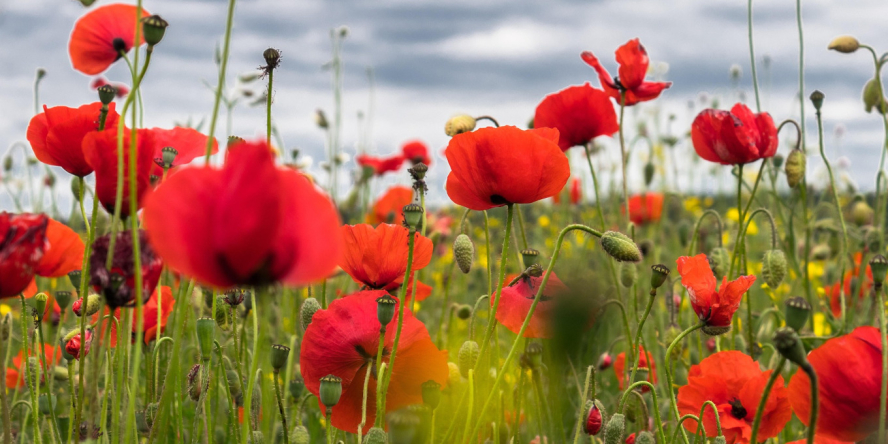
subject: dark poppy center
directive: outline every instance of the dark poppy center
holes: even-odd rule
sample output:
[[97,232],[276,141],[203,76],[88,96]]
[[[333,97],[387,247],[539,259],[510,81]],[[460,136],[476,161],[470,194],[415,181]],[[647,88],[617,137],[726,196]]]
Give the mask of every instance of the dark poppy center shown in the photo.
[[747,411],[742,405],[739,399],[735,398],[728,402],[731,406],[731,415],[737,419],[744,419],[747,415]]
[[121,52],[125,52],[126,48],[126,44],[124,40],[121,38],[117,37],[112,40],[112,44],[113,48],[118,55],[119,57]]
[[493,204],[498,205],[505,205],[510,203],[510,202],[506,200],[503,196],[496,194],[490,196],[490,200]]

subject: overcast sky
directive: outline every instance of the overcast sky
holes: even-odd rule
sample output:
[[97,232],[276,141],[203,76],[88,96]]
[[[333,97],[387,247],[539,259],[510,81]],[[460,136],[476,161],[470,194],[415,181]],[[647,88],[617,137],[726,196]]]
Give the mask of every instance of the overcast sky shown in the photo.
[[[274,118],[287,148],[298,148],[315,159],[314,171],[323,157],[324,135],[314,124],[313,113],[318,107],[332,113],[331,73],[321,67],[331,58],[330,29],[346,24],[350,31],[344,43],[343,147],[353,155],[358,137],[358,112],[368,113],[369,94],[367,68],[372,66],[376,79],[371,152],[389,155],[406,140],[418,138],[432,145],[436,156],[431,171],[431,201],[444,202],[443,180],[447,173],[446,161],[440,153],[449,140],[442,131],[445,121],[455,113],[494,115],[502,124],[525,125],[542,97],[565,87],[589,81],[599,86],[594,71],[579,59],[583,50],[593,51],[613,73],[616,67],[612,51],[631,38],[641,37],[659,76],[675,84],[655,102],[644,104],[627,113],[629,121],[659,114],[663,133],[668,114],[677,116],[669,130],[677,135],[687,131],[703,97],[719,97],[721,106],[729,106],[741,96],[754,106],[746,34],[746,2],[738,0],[698,1],[466,1],[433,2],[402,0],[350,1],[241,1],[237,5],[232,42],[229,82],[263,64],[262,51],[269,46],[281,49],[284,60],[275,75]],[[852,32],[863,42],[888,51],[883,17],[888,17],[888,3],[880,0],[829,1],[805,0],[803,7],[806,53],[806,96],[816,88],[824,91],[827,152],[832,158],[849,157],[851,176],[862,188],[872,189],[882,136],[880,117],[864,113],[859,97],[863,83],[873,75],[872,61],[867,53],[844,55],[825,50],[833,36]],[[39,94],[42,104],[76,106],[97,98],[87,85],[91,79],[71,69],[66,46],[73,22],[86,10],[74,0],[0,0],[0,114],[0,142],[6,145],[23,139],[33,108],[32,85],[37,67],[48,70]],[[165,39],[157,48],[143,87],[146,126],[170,126],[177,122],[199,122],[211,113],[213,94],[201,81],[215,84],[214,49],[223,36],[227,1],[146,0],[143,7],[170,22]],[[777,121],[798,116],[798,37],[795,19],[795,1],[761,1],[755,9],[756,41],[763,106]],[[240,105],[235,109],[233,132],[245,138],[264,134],[264,108]],[[120,63],[105,74],[110,80],[125,82],[130,75]],[[675,151],[685,175],[692,169],[688,146]],[[735,63],[743,69],[737,95],[728,72]],[[589,175],[577,152],[574,169],[581,178]],[[684,180],[682,186],[716,191],[718,187]],[[632,167],[633,187],[638,188],[642,161]],[[620,152],[614,141],[606,141],[606,158]],[[816,142],[816,128],[809,118],[809,146]],[[835,137],[836,127],[845,128],[841,141]],[[782,137],[780,152],[787,152],[787,137]],[[216,136],[226,135],[223,118]],[[388,180],[406,182],[406,173]],[[761,62],[766,55],[771,61],[767,71]],[[816,175],[817,158],[809,161]],[[98,0],[94,7],[110,2]]]

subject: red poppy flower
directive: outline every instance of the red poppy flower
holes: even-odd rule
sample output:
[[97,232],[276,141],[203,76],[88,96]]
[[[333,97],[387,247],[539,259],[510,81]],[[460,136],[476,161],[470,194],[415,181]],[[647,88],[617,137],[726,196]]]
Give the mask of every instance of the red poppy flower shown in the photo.
[[341,241],[338,231],[340,224],[338,214],[329,198],[315,188],[309,180],[293,169],[276,167],[271,149],[263,141],[255,143],[244,142],[230,146],[225,163],[220,170],[209,166],[185,169],[170,177],[147,199],[143,215],[143,222],[153,246],[170,267],[203,283],[222,288],[238,285],[256,285],[280,282],[297,285],[323,279],[332,272],[341,253]]
[[61,277],[67,275],[70,271],[80,270],[82,266],[84,250],[84,244],[79,235],[67,226],[50,218],[46,230],[46,236],[49,246],[35,269],[37,275],[45,277]]
[[[21,367],[28,362],[23,358],[24,354],[20,351],[12,360],[11,365],[6,368],[6,388],[13,389],[25,386],[25,375],[26,371]],[[61,357],[61,349],[57,349],[51,345],[45,344],[40,347],[45,347],[44,356],[47,367],[44,371],[48,371],[48,367],[55,364]],[[29,349],[29,357],[31,352]]]
[[413,140],[403,144],[401,148],[403,158],[409,161],[414,165],[421,162],[429,166],[433,162],[429,154],[429,148],[425,143],[419,140]]
[[558,143],[561,149],[565,151],[574,146],[587,144],[597,137],[605,135],[610,136],[619,130],[616,113],[608,96],[604,91],[592,87],[588,82],[580,86],[572,86],[553,94],[547,95],[537,107],[534,118],[534,126],[538,128],[548,127],[558,129],[560,134]]
[[[345,247],[337,264],[355,281],[372,289],[394,290],[399,287],[404,281],[407,266],[409,233],[406,227],[389,224],[380,224],[375,228],[367,224],[345,225],[340,228],[340,236],[343,240]],[[433,247],[431,240],[415,232],[414,250],[412,270],[416,271],[427,266],[431,259]]]
[[[841,441],[823,437],[815,434],[814,440],[814,444],[856,444],[852,441]],[[801,439],[793,441],[786,444],[806,444],[808,439]]]
[[49,248],[46,235],[49,218],[45,215],[20,214],[16,215],[5,212],[0,212],[0,299],[17,296],[25,290],[32,281],[45,251]]
[[[862,301],[869,294],[873,284],[873,277],[871,268],[867,264],[866,271],[861,282],[857,279],[860,274],[860,268],[863,257],[862,253],[856,253],[854,256],[854,269],[846,271],[843,282],[844,291],[846,298],[846,304],[855,302],[851,296],[853,292],[853,287],[857,289],[857,302]],[[830,307],[833,314],[836,318],[840,318],[842,309],[841,298],[841,288],[838,282],[831,285],[824,285],[824,294],[830,298]]]
[[[93,132],[84,137],[82,146],[84,155],[88,163],[96,172],[96,194],[103,206],[109,213],[113,213],[116,198],[118,177],[118,163],[117,130]],[[149,130],[141,129],[137,131],[136,163],[137,177],[137,208],[141,208],[143,198],[151,185],[150,175],[153,167],[153,154],[152,150],[153,142],[152,134]],[[124,145],[124,173],[122,206],[120,211],[121,217],[127,217],[130,213],[129,166],[131,133],[130,129],[124,129],[123,139]]]
[[93,333],[91,329],[86,329],[85,334],[86,340],[84,341],[79,333],[67,341],[65,345],[65,351],[70,355],[74,356],[75,359],[79,360],[82,356],[86,356],[89,352],[93,338]]
[[690,302],[699,319],[706,324],[702,330],[708,334],[716,335],[723,333],[730,328],[733,315],[739,307],[743,295],[751,287],[755,280],[756,276],[741,276],[730,282],[724,277],[720,289],[716,290],[716,279],[705,254],[700,254],[692,257],[682,256],[676,262],[683,286],[687,289]]
[[454,136],[450,141],[445,153],[451,168],[446,184],[448,196],[456,204],[478,211],[515,203],[530,203],[554,196],[563,188],[571,173],[567,158],[558,146],[558,131],[550,128],[540,128],[532,130],[522,130],[509,125],[497,128],[488,127]]
[[[539,277],[524,277],[518,280],[515,284],[504,287],[502,291],[500,305],[496,313],[496,320],[517,335],[526,318],[543,278]],[[568,291],[568,287],[553,273],[552,273],[543,292],[541,299],[536,308],[528,326],[524,333],[525,338],[552,338],[551,323],[555,306],[554,298]],[[507,276],[506,283],[511,282],[517,275]],[[496,300],[490,297],[491,308]]]
[[[746,354],[738,351],[722,351],[709,356],[689,370],[688,384],[679,388],[677,402],[679,411],[682,415],[690,413],[699,414],[703,403],[708,400],[716,404],[723,433],[728,444],[740,443],[747,444],[751,438],[752,424],[766,384],[773,370],[764,371],[760,370],[759,364]],[[782,376],[778,376],[765,405],[757,439],[763,440],[776,436],[792,417],[792,412]],[[707,436],[711,438],[717,436],[716,418],[711,409],[705,409],[703,423]],[[684,422],[685,428],[692,432],[696,431],[697,423]]]
[[705,160],[725,165],[744,164],[775,156],[778,145],[777,130],[772,118],[767,112],[755,114],[744,104],[738,103],[729,111],[712,109],[707,109],[699,113],[692,124],[691,133],[693,145],[697,154]]
[[147,236],[144,230],[138,230],[138,237],[141,269],[137,271],[133,259],[135,245],[132,231],[128,229],[116,234],[113,257],[110,269],[106,268],[106,260],[110,246],[111,234],[104,235],[94,240],[90,257],[90,279],[89,284],[93,286],[94,290],[102,295],[107,306],[114,308],[135,306],[136,302],[136,272],[140,273],[142,277],[142,286],[141,293],[143,302],[146,302],[158,284],[164,263],[147,241]]
[[[192,128],[180,127],[175,127],[171,129],[152,128],[153,157],[155,164],[152,174],[159,176],[163,175],[163,154],[162,150],[167,147],[175,149],[177,153],[172,163],[172,167],[188,164],[193,160],[206,154],[206,149],[208,136],[205,135]],[[212,146],[211,154],[216,154],[218,151],[218,143],[214,138]]]
[[[304,334],[300,357],[301,371],[306,387],[311,393],[318,395],[321,378],[329,374],[342,378],[342,396],[332,412],[332,425],[341,430],[355,434],[361,418],[365,372],[371,371],[367,397],[367,423],[372,424],[376,415],[376,362],[380,325],[378,320],[376,299],[387,293],[383,291],[362,291],[331,302],[327,310],[318,310]],[[406,310],[396,359],[386,401],[386,411],[393,411],[405,406],[422,402],[422,384],[432,379],[444,387],[448,379],[447,352],[438,350],[432,341],[423,323],[416,319],[410,311]],[[388,328],[384,340],[383,362],[388,363],[396,332],[396,328]],[[397,312],[391,325],[398,323]],[[321,411],[326,408],[320,403]]]
[[[660,220],[664,201],[664,194],[653,192],[648,192],[642,194],[631,196],[628,203],[630,220],[637,225],[642,225],[651,222],[656,222]],[[622,210],[625,214],[625,209]]]
[[[818,377],[820,407],[816,429],[817,434],[825,438],[847,441],[861,441],[878,430],[882,371],[882,350],[879,330],[874,327],[865,326],[857,328],[849,334],[830,339],[809,353],[808,358]],[[810,381],[805,372],[799,371],[791,378],[788,388],[793,411],[803,424],[808,425],[810,412]]]
[[[657,383],[656,367],[652,355],[641,346],[639,346],[639,351],[640,355],[639,362],[639,368],[648,368],[649,370],[647,381],[653,384]],[[613,367],[618,383],[619,389],[623,390],[628,376],[627,373],[626,352],[620,352],[616,358]],[[642,391],[645,392],[649,391],[649,388],[643,386]],[[634,366],[634,363],[629,364]]]
[[[163,333],[167,323],[168,318],[172,312],[175,304],[171,288],[166,286],[162,286],[160,296],[160,323],[158,328],[158,293],[156,289],[150,297],[143,305],[143,340],[146,345],[155,340],[158,329]],[[97,328],[104,340],[107,319],[100,319],[98,312],[93,318],[92,322],[97,323]],[[109,347],[116,347],[117,343],[117,334],[116,325],[113,321],[111,325]],[[135,341],[138,330],[137,325],[137,321],[135,318],[133,321],[131,340]],[[114,317],[119,320],[122,318],[119,308],[114,311]],[[106,307],[103,311],[102,316],[108,315],[111,311]]]
[[399,225],[404,221],[402,211],[404,206],[413,202],[413,192],[412,188],[404,186],[393,186],[386,191],[384,195],[377,200],[372,209],[366,216],[367,223],[375,225],[382,223],[396,224]]
[[110,82],[105,78],[100,76],[93,79],[90,83],[90,89],[95,90],[103,86],[109,86],[114,88],[115,94],[117,98],[122,98],[126,96],[129,92],[129,88],[126,84],[120,83],[114,83]]
[[[112,4],[96,8],[81,17],[75,24],[69,42],[69,54],[74,69],[88,75],[97,75],[109,68],[113,63],[121,57],[121,52],[129,52],[134,45],[135,37],[135,30],[139,19],[151,15],[148,11],[142,9],[141,16],[137,18],[137,6],[122,4]],[[140,35],[140,46],[144,41],[143,35]]]
[[582,198],[581,182],[579,178],[573,177],[561,192],[553,196],[553,201],[556,205],[561,203],[561,194],[567,194],[569,197],[571,205],[578,205]]
[[[93,172],[93,167],[86,161],[82,148],[82,140],[89,134],[98,132],[100,113],[102,105],[99,101],[76,108],[71,108],[63,106],[49,107],[44,106],[44,112],[36,115],[30,121],[27,132],[27,138],[34,152],[36,158],[45,164],[62,167],[66,171],[78,177],[83,177]],[[115,104],[111,102],[106,120],[105,128],[111,128],[116,127],[119,116],[115,110]]]
[[372,169],[375,176],[381,176],[388,172],[395,172],[399,170],[405,161],[404,157],[400,155],[396,155],[388,157],[379,157],[364,154],[356,156],[356,161],[359,166]]
[[621,91],[625,91],[624,106],[631,106],[640,102],[652,100],[658,97],[662,91],[670,87],[672,82],[649,82],[644,80],[649,66],[649,60],[646,50],[637,37],[631,40],[616,50],[616,59],[619,65],[618,77],[614,79],[591,52],[586,51],[581,54],[582,59],[597,71],[601,84],[607,94],[620,104],[621,98]]

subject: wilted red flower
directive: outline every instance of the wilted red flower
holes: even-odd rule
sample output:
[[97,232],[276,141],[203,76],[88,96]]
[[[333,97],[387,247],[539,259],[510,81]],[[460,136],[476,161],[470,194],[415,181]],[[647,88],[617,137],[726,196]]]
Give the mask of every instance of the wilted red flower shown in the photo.
[[617,78],[613,78],[591,52],[584,51],[580,57],[597,71],[601,84],[607,94],[620,104],[621,98],[621,92],[625,90],[624,106],[631,106],[640,102],[652,100],[658,97],[662,91],[671,86],[671,82],[649,82],[644,80],[649,66],[649,59],[644,46],[640,44],[639,38],[635,38],[618,48],[615,53],[619,66]]
[[664,201],[664,195],[656,192],[648,192],[631,196],[628,203],[630,220],[637,225],[642,225],[651,222],[656,222],[660,220]]
[[[50,107],[43,106],[44,112],[36,115],[30,120],[27,132],[27,138],[34,152],[36,158],[46,165],[60,166],[66,171],[76,176],[83,177],[93,172],[93,167],[86,161],[82,147],[82,140],[89,134],[98,132],[101,106],[101,101],[74,108],[63,106]],[[115,128],[119,117],[115,110],[115,103],[110,103],[105,128]]]
[[[151,14],[142,8],[141,17],[137,17],[137,6],[122,4],[109,4],[92,10],[76,21],[69,42],[69,53],[73,68],[87,75],[97,75],[109,68],[113,63],[121,57],[121,52],[126,53],[134,46],[136,25],[140,19]],[[139,45],[145,42],[143,33],[140,37]]]
[[476,211],[481,211],[509,204],[532,203],[555,195],[563,188],[570,175],[569,162],[557,144],[559,136],[557,130],[549,128],[540,128],[532,130],[522,130],[512,126],[504,126],[497,128],[490,127],[455,135],[450,141],[445,153],[451,168],[446,184],[447,194],[453,202]]
[[[639,368],[647,368],[649,371],[647,381],[653,384],[657,383],[656,367],[652,355],[641,346],[639,346]],[[627,370],[626,353],[621,351],[616,358],[613,367],[618,383],[619,389],[623,391],[627,376]],[[642,392],[646,392],[650,389],[646,386],[642,388]],[[633,361],[630,365],[634,365]]]
[[[175,127],[171,129],[151,128],[153,150],[153,158],[156,165],[153,169],[153,174],[159,176],[163,175],[163,154],[162,150],[167,147],[175,149],[177,153],[172,163],[172,167],[188,164],[195,158],[206,155],[206,149],[208,136],[205,135],[192,128],[180,127]],[[218,143],[214,138],[212,145],[211,155],[218,153]]]
[[[689,370],[688,384],[679,388],[677,399],[678,410],[682,415],[690,413],[699,414],[704,402],[710,400],[716,404],[723,434],[729,444],[740,443],[747,444],[751,438],[752,426],[764,388],[773,370],[764,371],[760,370],[759,364],[746,354],[738,351],[722,351],[709,356]],[[782,376],[778,376],[765,405],[757,439],[763,440],[776,436],[792,417],[792,412]],[[711,409],[705,409],[703,423],[707,436],[711,438],[717,436],[717,431],[715,415]],[[684,427],[694,433],[697,427],[696,423],[685,422]]]
[[610,136],[619,130],[616,113],[613,106],[606,93],[599,89],[593,88],[588,82],[580,86],[572,86],[558,92],[546,96],[536,108],[534,119],[534,127],[539,128],[547,127],[558,129],[560,135],[558,143],[561,149],[565,151],[574,146],[587,144],[597,137],[605,135]]
[[265,141],[254,143],[244,142],[230,146],[225,163],[220,170],[209,166],[185,169],[170,177],[146,200],[143,222],[153,246],[170,267],[203,283],[222,288],[238,285],[259,285],[280,282],[296,285],[323,279],[332,272],[341,253],[341,238],[338,233],[339,217],[330,199],[314,187],[311,182],[294,169],[276,167],[271,149]]
[[90,83],[90,89],[95,90],[103,86],[109,86],[113,88],[115,92],[116,98],[122,98],[126,96],[129,92],[129,88],[126,84],[120,83],[114,83],[110,82],[105,78],[100,76],[93,79]]
[[[391,291],[399,287],[404,281],[407,266],[408,252],[408,229],[402,226],[389,224],[381,224],[376,227],[366,224],[341,226],[339,235],[343,240],[345,247],[337,264],[355,281],[372,289],[383,289]],[[427,266],[431,259],[433,247],[431,240],[416,232],[412,268],[414,272]]]
[[[380,332],[376,299],[384,295],[386,291],[363,291],[332,301],[328,309],[317,311],[305,332],[300,356],[301,372],[309,392],[318,395],[321,378],[329,374],[342,378],[342,395],[332,412],[332,425],[345,432],[355,433],[361,420],[363,397],[363,384],[367,370],[371,372],[367,396],[367,423],[372,424],[376,415],[376,362]],[[386,402],[386,411],[393,411],[405,406],[422,402],[422,383],[432,380],[444,386],[448,379],[447,352],[438,350],[432,341],[423,323],[416,319],[409,310],[405,310],[397,358],[394,365]],[[388,363],[397,329],[388,328],[385,335],[383,355],[383,362]],[[392,324],[398,323],[398,308]],[[324,405],[319,403],[321,410],[325,411]]]
[[682,284],[687,289],[689,299],[695,312],[700,320],[705,323],[704,332],[715,335],[723,333],[730,329],[733,315],[739,307],[743,295],[751,287],[755,280],[756,276],[741,276],[730,282],[724,277],[720,289],[716,290],[716,279],[705,254],[700,254],[692,257],[682,256],[676,261]]
[[0,212],[0,299],[17,296],[25,290],[32,281],[42,258],[49,246],[46,235],[49,218],[42,214],[12,214],[5,212]]
[[68,341],[65,345],[65,351],[70,355],[74,356],[75,359],[79,360],[82,356],[86,356],[89,352],[92,340],[93,340],[93,333],[91,329],[87,329],[85,333],[86,338],[84,342],[79,333],[70,339]]
[[[11,365],[6,368],[6,388],[13,389],[25,386],[25,376],[26,372],[21,365],[27,365],[27,360],[23,358],[24,354],[20,351],[12,360]],[[48,371],[48,367],[55,364],[61,358],[61,349],[57,349],[51,345],[45,344],[40,347],[45,347],[44,356],[47,367],[43,370]],[[29,356],[32,351],[28,350]],[[39,360],[41,366],[43,361]]]
[[[89,133],[83,140],[83,153],[87,162],[96,172],[96,195],[103,206],[109,213],[113,213],[116,200],[118,176],[118,131],[113,130]],[[152,150],[153,142],[152,134],[149,130],[139,129],[137,133],[136,162],[136,183],[137,209],[141,207],[143,198],[151,186],[150,177],[153,165],[153,154]],[[130,129],[124,129],[123,135],[124,149],[124,171],[122,203],[120,213],[122,217],[130,216],[130,177],[129,168],[131,133]]]
[[111,308],[128,307],[136,304],[135,278],[137,272],[141,273],[142,279],[142,288],[141,293],[143,302],[147,301],[158,284],[163,266],[163,262],[148,242],[145,230],[139,230],[138,235],[141,269],[137,271],[133,260],[135,244],[131,230],[126,230],[118,233],[114,246],[113,260],[109,270],[105,265],[110,245],[111,233],[95,239],[90,257],[90,279],[89,283],[104,299],[107,306]]
[[[167,286],[162,286],[160,290],[160,323],[158,327],[158,293],[156,289],[150,297],[143,305],[143,340],[146,345],[155,340],[158,329],[163,333],[167,324],[167,320],[173,310],[175,303],[171,288]],[[94,315],[92,322],[97,323],[97,327],[105,339],[104,333],[107,327],[105,323],[111,321],[103,317],[111,312],[106,306],[103,311],[101,318],[99,314]],[[117,343],[117,336],[116,323],[112,322],[111,325],[109,347],[116,347]],[[134,319],[132,329],[131,340],[135,342],[138,331],[137,319]],[[114,310],[114,318],[121,320],[120,308]]]
[[[503,287],[500,304],[496,313],[496,320],[517,335],[525,320],[542,281],[543,277],[529,277],[525,276],[518,280],[515,284]],[[555,307],[554,298],[570,290],[553,272],[549,279],[528,326],[524,333],[525,338],[552,338],[551,323]],[[511,275],[506,278],[507,283],[512,281],[518,275]],[[490,298],[491,307],[495,302],[494,298]]]
[[[873,277],[871,268],[867,264],[865,273],[861,283],[859,278],[860,274],[860,268],[864,254],[858,252],[854,256],[854,269],[846,271],[843,282],[844,291],[846,298],[846,304],[854,301],[851,297],[855,287],[857,290],[858,301],[863,300],[869,294],[873,284]],[[833,314],[836,318],[841,317],[841,288],[838,282],[831,285],[824,285],[824,294],[830,298],[830,307]]]
[[[819,413],[816,428],[816,433],[824,438],[855,442],[863,440],[878,429],[881,391],[882,367],[882,350],[880,333],[876,327],[865,326],[856,328],[849,334],[827,340],[824,344],[810,352],[808,359],[817,374],[819,390]],[[810,380],[805,372],[799,371],[791,378],[788,388],[792,409],[803,424],[808,425],[810,418]]]
[[35,274],[45,277],[61,277],[67,275],[70,271],[81,270],[84,252],[84,244],[79,235],[66,225],[49,218],[46,230],[46,237],[49,244],[35,269]]
[[692,124],[691,133],[693,145],[698,155],[705,160],[725,165],[744,164],[775,156],[778,145],[777,130],[771,116],[766,112],[755,114],[744,104],[738,103],[729,111],[712,109],[706,109],[699,113]]
[[374,225],[382,223],[398,224],[399,226],[403,221],[403,207],[413,202],[413,190],[409,187],[396,185],[388,189],[374,204],[371,210],[366,217],[366,222]]
[[401,148],[403,158],[409,161],[414,165],[421,162],[427,165],[431,165],[432,161],[431,157],[429,155],[429,148],[425,143],[419,140],[413,140],[404,143]]
[[404,157],[400,155],[396,155],[388,157],[379,157],[363,154],[356,156],[355,160],[359,166],[372,168],[375,176],[381,176],[388,172],[395,172],[399,170],[405,161]]

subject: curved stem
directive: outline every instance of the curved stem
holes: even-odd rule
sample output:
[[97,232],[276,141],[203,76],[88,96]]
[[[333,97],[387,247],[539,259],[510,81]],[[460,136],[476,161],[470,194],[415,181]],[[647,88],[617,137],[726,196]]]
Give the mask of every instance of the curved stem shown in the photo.
[[722,228],[723,224],[720,215],[714,209],[706,209],[698,219],[690,241],[689,243],[688,256],[692,256],[702,221],[708,215],[710,215],[716,219],[718,244],[720,247],[722,244]]
[[475,117],[476,122],[477,121],[483,120],[487,120],[493,123],[495,127],[499,127],[500,126],[497,120],[492,117],[493,116],[485,115],[481,115],[483,116]]
[[[738,192],[737,196],[738,200],[739,224],[741,228],[747,223],[747,215],[752,204],[757,190],[762,177],[765,165],[765,161],[763,160],[760,167],[749,199],[741,212],[741,186],[743,182],[742,171],[742,164],[740,167],[740,173],[738,176]],[[738,229],[737,236],[735,240],[731,263],[728,273],[729,278],[733,275],[735,262],[738,260],[741,252],[745,252],[745,245],[741,238],[741,233],[743,230]],[[740,269],[739,273],[744,273],[746,270],[744,266],[745,261],[740,261],[738,265]]]
[[[677,402],[673,388],[673,380],[670,361],[667,361],[666,367],[667,385],[667,390],[669,394],[672,412],[675,419],[678,420],[680,416],[677,406]],[[698,323],[679,334],[668,347],[665,356],[669,359],[675,346],[686,336],[694,331],[703,327],[704,323]],[[689,444],[687,436],[682,429],[682,436],[685,444]]]
[[618,411],[622,411],[626,400],[629,394],[637,387],[648,387],[652,396],[652,404],[656,425],[657,423],[658,442],[665,443],[665,435],[662,424],[662,420],[659,411],[659,404],[656,393],[656,388],[649,381],[637,381],[628,386],[621,396]]
[[810,381],[810,388],[811,394],[809,424],[807,435],[807,444],[814,444],[814,440],[817,421],[819,410],[819,388],[817,374],[813,367],[807,361],[800,368],[805,371]]
[[634,356],[634,363],[629,381],[635,381],[635,377],[640,361],[640,353],[641,355],[640,346],[641,336],[643,327],[650,313],[655,300],[656,300],[656,289],[652,289],[650,295],[647,306],[641,319],[637,326],[635,338],[633,343],[635,351],[633,354]]
[[761,421],[769,395],[776,380],[780,375],[787,359],[781,356],[775,368],[772,372],[767,382],[759,401],[752,426],[750,442],[753,443],[759,442],[756,440]]
[[479,358],[476,362],[476,366],[483,361],[497,323],[496,319],[496,315],[500,302],[504,284],[506,264],[513,220],[514,204],[509,204],[507,207],[507,215],[506,226],[500,262],[500,267],[497,288],[497,292],[488,315],[488,325],[479,352]]
[[717,436],[723,435],[722,429],[720,421],[720,415],[716,405],[712,400],[706,400],[701,407],[700,417],[701,423],[704,417],[704,412],[707,405],[711,407],[712,410],[715,417],[717,430]]
[[[625,339],[628,344],[628,348],[630,355],[634,353],[635,346],[632,340],[631,332],[625,307],[623,303],[618,300],[612,299],[606,302],[600,307],[599,311],[602,313],[607,306],[612,304],[617,306],[620,308],[622,317],[625,334]],[[616,344],[617,340],[616,339],[612,345]]]
[[222,97],[222,91],[224,86],[229,54],[230,40],[233,23],[234,12],[236,0],[229,0],[226,24],[226,29],[223,42],[223,48],[220,68],[214,101],[214,105],[209,127],[207,143],[205,151],[205,163],[209,164],[214,139],[219,107]]
[[[593,366],[588,366],[583,391],[580,400],[580,411],[576,423],[575,436],[574,434],[573,444],[579,444],[580,435],[582,427],[583,417],[586,414],[585,407],[589,391],[590,381],[592,381],[593,370]],[[520,414],[520,412],[516,412],[516,414]]]
[[705,427],[703,427],[701,419],[695,415],[691,414],[686,414],[681,417],[678,422],[676,428],[673,433],[669,442],[672,443],[676,442],[678,433],[680,429],[683,429],[683,424],[685,420],[690,419],[694,419],[698,424],[698,429],[702,427],[705,435]]

